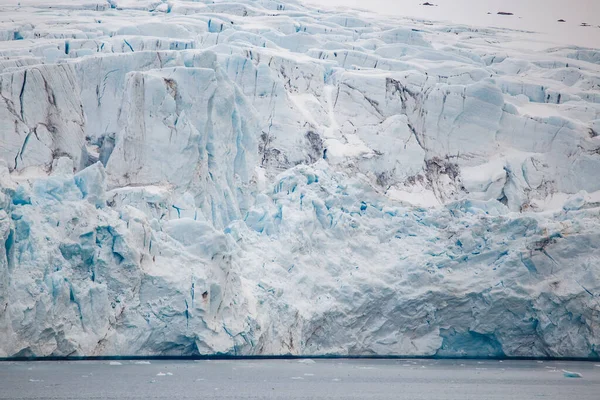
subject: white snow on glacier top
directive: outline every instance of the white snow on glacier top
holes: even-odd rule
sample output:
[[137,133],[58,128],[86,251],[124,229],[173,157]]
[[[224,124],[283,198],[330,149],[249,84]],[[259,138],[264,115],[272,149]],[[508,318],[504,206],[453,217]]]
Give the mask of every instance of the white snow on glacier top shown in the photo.
[[[330,7],[339,9],[354,8],[390,16],[394,15],[419,19],[482,27],[493,27],[532,32],[537,34],[524,36],[522,45],[540,47],[558,45],[575,45],[587,47],[600,47],[600,30],[597,29],[600,24],[600,2],[593,0],[435,0],[427,2],[423,0],[372,0],[368,1],[358,0],[306,0],[302,2],[318,7]],[[513,13],[513,16],[499,15],[499,12]],[[423,3],[434,4],[431,6],[423,5]]]

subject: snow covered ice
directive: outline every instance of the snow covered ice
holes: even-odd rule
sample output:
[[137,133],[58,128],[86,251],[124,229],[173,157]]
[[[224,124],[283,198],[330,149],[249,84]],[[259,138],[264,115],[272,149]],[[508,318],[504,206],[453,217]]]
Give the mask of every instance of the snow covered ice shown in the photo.
[[342,13],[297,3],[265,0],[215,1],[78,0],[74,1],[10,0],[0,8],[0,357],[20,356],[169,355],[219,354],[513,356],[598,358],[600,342],[600,50],[570,46],[523,49],[520,45],[531,33],[384,17],[348,9]]

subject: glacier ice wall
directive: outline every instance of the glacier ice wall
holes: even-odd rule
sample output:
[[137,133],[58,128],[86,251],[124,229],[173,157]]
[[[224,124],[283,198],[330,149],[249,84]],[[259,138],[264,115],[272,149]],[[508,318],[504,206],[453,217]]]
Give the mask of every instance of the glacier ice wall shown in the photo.
[[0,5],[0,356],[187,355],[210,354],[257,355],[386,355],[599,357],[600,344],[600,50],[563,47],[524,49],[522,43],[536,34],[407,20],[392,20],[362,12],[338,12],[267,0],[227,2],[116,0],[108,2],[22,0],[19,5]]

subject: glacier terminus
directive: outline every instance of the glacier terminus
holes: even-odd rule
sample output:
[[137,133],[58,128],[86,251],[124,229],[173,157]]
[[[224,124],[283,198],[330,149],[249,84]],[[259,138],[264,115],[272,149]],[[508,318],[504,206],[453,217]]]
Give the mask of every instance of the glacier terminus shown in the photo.
[[9,0],[0,5],[0,357],[105,356],[283,355],[600,358],[600,50],[566,45],[525,48],[521,41],[536,34],[499,28],[481,28],[377,15],[364,11],[335,11],[294,1]]

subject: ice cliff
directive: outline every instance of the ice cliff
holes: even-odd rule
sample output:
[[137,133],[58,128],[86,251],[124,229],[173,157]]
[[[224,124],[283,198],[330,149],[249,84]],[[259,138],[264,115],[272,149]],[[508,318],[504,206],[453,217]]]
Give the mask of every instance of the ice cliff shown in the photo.
[[523,43],[536,37],[531,33],[385,18],[362,12],[336,12],[271,0],[209,1],[80,0],[66,1],[23,0],[0,6],[0,356],[167,355],[232,354],[600,357],[600,50],[569,47],[528,49]]

